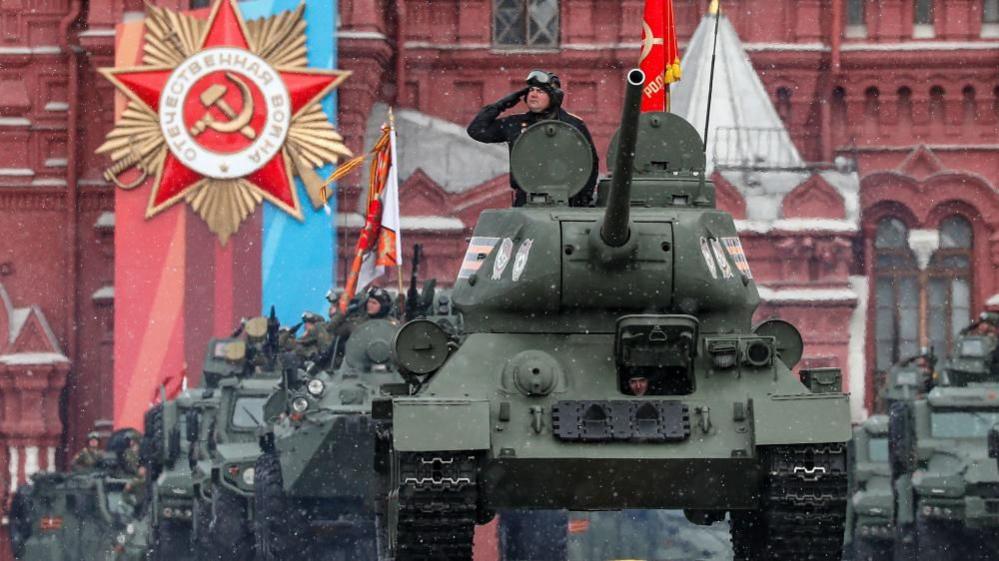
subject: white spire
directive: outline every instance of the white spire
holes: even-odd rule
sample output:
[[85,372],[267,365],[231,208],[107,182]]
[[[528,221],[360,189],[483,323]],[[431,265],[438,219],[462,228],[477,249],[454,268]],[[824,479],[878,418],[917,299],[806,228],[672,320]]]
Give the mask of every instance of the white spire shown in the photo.
[[[804,164],[729,20],[723,14],[719,22],[710,122],[710,131],[707,153],[707,168],[730,166],[775,169],[803,168]],[[709,14],[704,17],[695,31],[686,50],[682,63],[684,79],[673,86],[671,108],[673,112],[685,118],[703,134],[708,102],[708,95],[716,17]]]

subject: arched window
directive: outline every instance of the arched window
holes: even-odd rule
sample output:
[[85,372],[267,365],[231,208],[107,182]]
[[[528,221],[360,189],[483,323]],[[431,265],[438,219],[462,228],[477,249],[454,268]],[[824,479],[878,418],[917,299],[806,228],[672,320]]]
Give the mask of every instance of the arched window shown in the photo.
[[878,87],[872,87],[865,89],[864,121],[863,124],[865,135],[876,137],[880,131],[880,95]]
[[999,0],[983,0],[982,21],[986,24],[999,24]]
[[973,237],[971,225],[964,217],[954,215],[942,220],[939,226],[940,245],[931,258],[927,272],[927,335],[937,356],[946,356],[950,349],[955,335],[971,321],[971,272],[970,268]]
[[777,100],[776,108],[779,116],[785,124],[789,124],[791,116],[791,98],[792,94],[790,89],[786,87],[781,87],[776,90]]
[[964,115],[963,116],[965,126],[972,125],[977,121],[978,115],[978,111],[975,90],[973,86],[969,85],[962,89],[962,103]]
[[559,43],[559,0],[493,0],[493,44],[498,47],[516,47],[547,48],[557,47]]
[[899,133],[904,139],[911,133],[913,116],[912,105],[912,92],[910,88],[903,86],[897,91],[897,118]]
[[876,369],[883,372],[900,359],[914,355],[918,351],[919,319],[919,273],[914,256],[908,245],[908,227],[898,218],[885,218],[878,223],[874,243],[875,254],[874,258],[875,340]]

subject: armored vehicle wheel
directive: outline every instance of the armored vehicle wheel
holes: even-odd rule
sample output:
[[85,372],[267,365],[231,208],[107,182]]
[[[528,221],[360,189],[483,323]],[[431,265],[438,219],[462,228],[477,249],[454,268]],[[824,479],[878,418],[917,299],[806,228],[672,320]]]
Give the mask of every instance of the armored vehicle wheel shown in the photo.
[[212,514],[210,501],[202,498],[197,498],[194,502],[192,524],[193,530],[192,541],[195,547],[196,556],[199,560],[208,559],[209,551],[209,537],[211,520]]
[[854,561],[891,561],[892,557],[892,551],[891,542],[886,540],[872,540],[854,537],[853,546],[854,550],[853,557]]
[[841,558],[844,531],[847,488],[847,472],[846,449],[843,444],[822,444],[769,447],[761,450],[761,458],[765,472],[759,511],[733,512],[731,524],[734,556],[735,561],[836,561]]
[[186,524],[168,520],[162,520],[153,526],[149,557],[150,561],[174,561],[178,559],[191,559],[191,534],[190,527]]
[[916,534],[916,561],[948,561],[965,558],[964,552],[959,551],[964,545],[963,540],[957,539],[957,534],[961,528],[954,524],[942,521],[932,521],[920,518],[917,523]]
[[163,404],[158,404],[146,412],[144,420],[144,433],[140,443],[140,462],[147,467],[150,481],[154,481],[158,477],[162,467],[163,458],[160,453],[160,448],[164,440]]
[[395,561],[471,561],[478,491],[477,476],[477,458],[471,453],[441,452],[433,453],[400,454],[397,480],[398,498]]
[[516,511],[505,511],[500,514],[500,534],[502,557],[503,561],[563,561],[567,558],[568,526],[568,513],[563,510],[544,510],[538,511],[518,510]]
[[892,559],[895,561],[913,561],[916,557],[916,534],[915,529],[912,524],[896,524],[895,534],[892,551]]
[[253,541],[252,530],[248,522],[248,505],[245,499],[217,485],[213,490],[212,499],[214,504],[206,538],[200,545],[199,557],[205,561],[253,561]]
[[258,561],[281,561],[287,559],[300,558],[307,548],[309,542],[302,533],[308,528],[308,521],[301,510],[292,508],[285,496],[279,458],[275,453],[269,452],[261,455],[256,461],[254,484],[254,499],[256,512],[254,528]]
[[22,559],[26,543],[32,534],[32,524],[31,517],[32,505],[31,494],[32,486],[28,484],[20,487],[12,499],[9,516],[9,528],[12,551],[16,559]]

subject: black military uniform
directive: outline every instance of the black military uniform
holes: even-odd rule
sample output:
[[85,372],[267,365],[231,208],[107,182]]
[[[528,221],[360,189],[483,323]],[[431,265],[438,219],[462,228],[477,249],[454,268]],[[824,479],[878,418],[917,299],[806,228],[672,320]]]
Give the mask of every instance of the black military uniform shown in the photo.
[[[468,135],[475,140],[486,143],[506,142],[512,151],[513,144],[526,128],[542,120],[556,120],[568,123],[576,128],[583,134],[593,151],[593,168],[585,187],[569,201],[570,206],[587,206],[591,204],[598,173],[598,157],[590,134],[584,122],[561,108],[562,94],[558,77],[552,74],[534,70],[528,77],[529,87],[510,94],[496,102],[485,106],[479,111],[467,128]],[[540,87],[548,92],[551,103],[546,111],[537,113],[530,111],[526,113],[500,118],[501,113],[517,105],[527,93],[531,86]],[[510,180],[511,188],[515,190],[514,206],[523,206],[526,201],[526,193],[518,186],[511,173]],[[548,79],[542,84],[538,79],[545,80],[546,75]]]

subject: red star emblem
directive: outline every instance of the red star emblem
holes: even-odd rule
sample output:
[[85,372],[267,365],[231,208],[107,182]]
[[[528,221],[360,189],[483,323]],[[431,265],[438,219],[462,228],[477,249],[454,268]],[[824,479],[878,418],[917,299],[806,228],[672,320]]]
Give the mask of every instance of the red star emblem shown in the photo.
[[200,43],[200,50],[175,68],[151,66],[107,70],[103,73],[129,98],[159,116],[167,148],[163,162],[156,176],[146,216],[152,216],[173,205],[204,179],[223,181],[241,179],[247,181],[267,200],[301,220],[302,213],[293,179],[291,157],[283,145],[291,124],[298,114],[320,100],[346,77],[345,72],[271,66],[255,53],[255,46],[234,0],[222,0],[213,7]]

